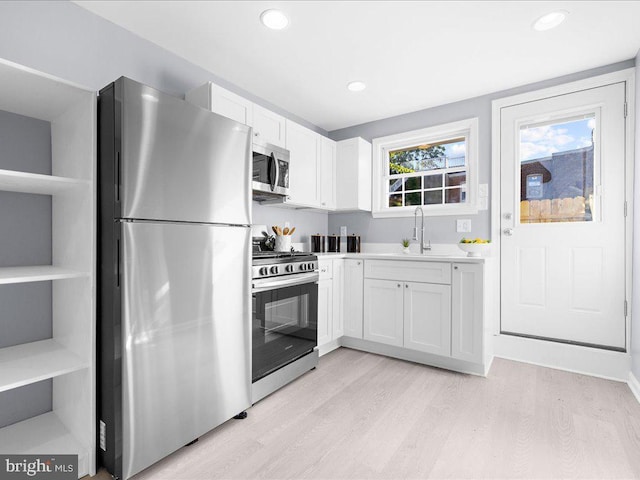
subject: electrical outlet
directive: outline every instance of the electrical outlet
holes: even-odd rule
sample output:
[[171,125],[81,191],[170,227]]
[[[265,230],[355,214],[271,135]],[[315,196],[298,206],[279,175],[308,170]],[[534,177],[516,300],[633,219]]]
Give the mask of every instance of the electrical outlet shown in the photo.
[[478,196],[482,198],[484,197],[488,197],[488,184],[481,184],[479,185]]
[[290,227],[290,223],[289,221],[285,221],[284,223],[284,227],[282,228],[288,228]]
[[347,235],[347,227],[345,226],[341,226],[340,229],[340,236],[342,237],[346,237]]
[[479,200],[478,206],[479,210],[488,210],[488,198],[486,197],[480,197]]
[[458,219],[457,222],[457,227],[456,231],[459,233],[466,233],[471,232],[471,220],[469,219]]

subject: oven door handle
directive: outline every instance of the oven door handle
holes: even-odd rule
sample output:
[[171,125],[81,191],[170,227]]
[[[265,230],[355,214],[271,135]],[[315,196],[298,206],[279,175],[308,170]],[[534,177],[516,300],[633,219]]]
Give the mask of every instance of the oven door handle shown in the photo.
[[319,279],[319,275],[316,271],[311,273],[302,275],[296,275],[295,278],[289,278],[273,280],[274,279],[260,279],[253,282],[252,292],[257,293],[272,290],[279,288],[317,282]]

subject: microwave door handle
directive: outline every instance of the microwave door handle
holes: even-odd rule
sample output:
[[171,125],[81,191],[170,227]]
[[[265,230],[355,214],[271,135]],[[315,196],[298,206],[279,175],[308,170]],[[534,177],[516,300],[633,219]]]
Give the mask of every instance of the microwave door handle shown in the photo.
[[276,186],[278,183],[278,174],[279,172],[278,163],[275,156],[272,151],[270,158],[269,170],[270,170],[269,174],[270,178],[270,185],[271,191],[274,191]]

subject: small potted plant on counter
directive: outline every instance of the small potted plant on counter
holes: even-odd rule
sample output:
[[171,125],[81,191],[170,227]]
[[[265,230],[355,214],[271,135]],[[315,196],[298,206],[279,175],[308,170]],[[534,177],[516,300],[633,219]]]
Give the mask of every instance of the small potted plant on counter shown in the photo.
[[401,241],[403,248],[402,252],[405,254],[409,254],[410,252],[409,248],[410,244],[410,240],[406,238],[405,238]]

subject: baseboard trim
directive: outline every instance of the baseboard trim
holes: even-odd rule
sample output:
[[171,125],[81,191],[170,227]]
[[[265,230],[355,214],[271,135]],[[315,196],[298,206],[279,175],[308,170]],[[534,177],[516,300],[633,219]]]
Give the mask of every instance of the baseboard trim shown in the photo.
[[319,356],[322,356],[340,347],[341,345],[341,339],[344,337],[340,337],[324,344],[320,346],[318,346]]
[[640,403],[640,383],[638,379],[634,376],[633,372],[630,372],[629,375],[628,384],[637,401]]
[[508,335],[496,335],[493,339],[493,352],[494,356],[516,361],[608,379],[627,383],[629,378],[631,363],[631,358],[628,353],[618,352],[587,347]]
[[471,363],[469,362],[448,357],[440,356],[412,350],[351,337],[342,337],[341,346],[353,349],[386,356],[412,362],[459,372],[469,374],[485,377],[486,373],[485,365]]

